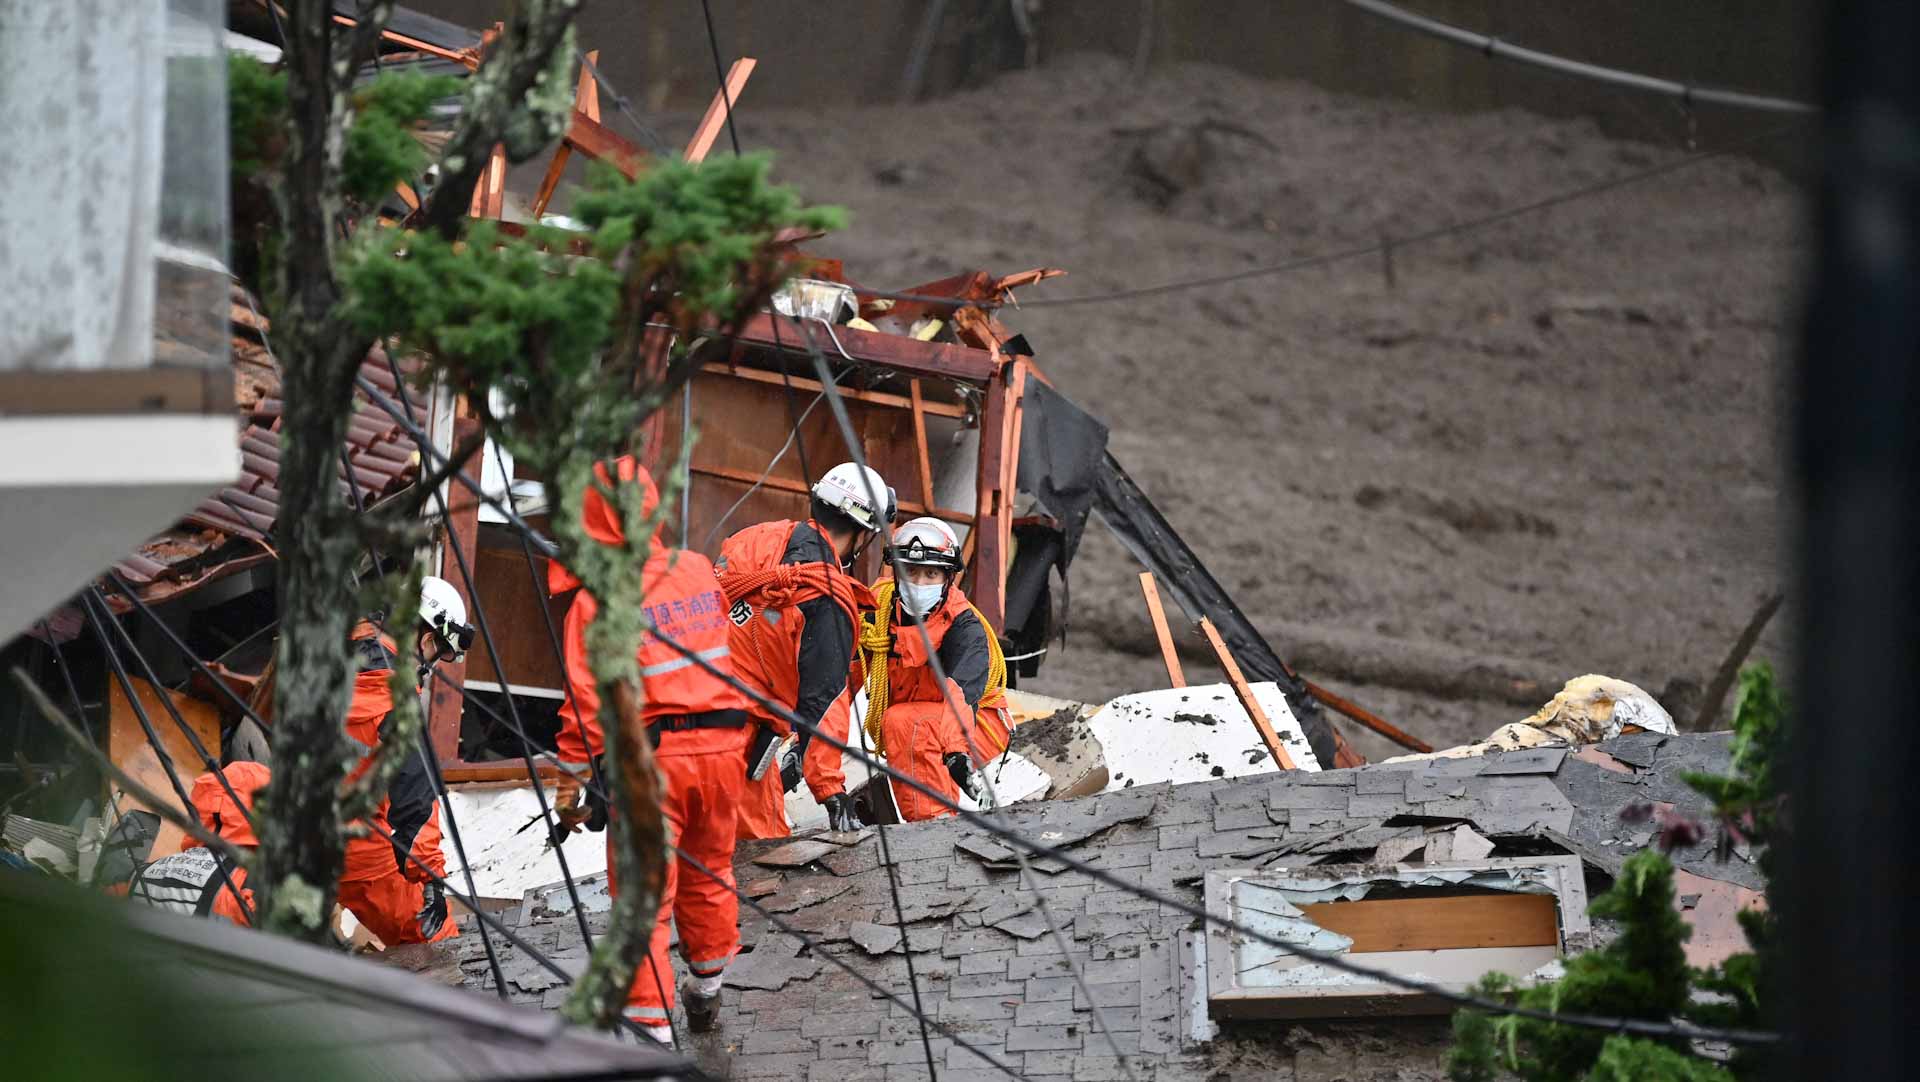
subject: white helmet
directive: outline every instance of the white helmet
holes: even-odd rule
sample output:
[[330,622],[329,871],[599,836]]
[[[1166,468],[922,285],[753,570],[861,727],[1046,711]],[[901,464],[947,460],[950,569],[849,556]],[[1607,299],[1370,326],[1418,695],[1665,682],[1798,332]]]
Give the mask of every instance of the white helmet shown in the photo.
[[418,613],[419,621],[435,632],[446,645],[452,648],[457,656],[463,654],[471,646],[474,631],[466,622],[467,613],[464,601],[452,584],[438,577],[428,576],[423,578]]
[[[833,467],[813,485],[812,495],[823,504],[844,514],[870,533],[876,533],[891,523],[897,506],[894,493],[877,471],[869,467],[864,469],[855,463],[847,462]],[[875,509],[875,497],[884,501],[884,507]]]
[[886,562],[935,567],[955,574],[962,569],[960,544],[956,534],[944,521],[931,517],[919,517],[904,524],[894,531],[891,545],[886,554]]

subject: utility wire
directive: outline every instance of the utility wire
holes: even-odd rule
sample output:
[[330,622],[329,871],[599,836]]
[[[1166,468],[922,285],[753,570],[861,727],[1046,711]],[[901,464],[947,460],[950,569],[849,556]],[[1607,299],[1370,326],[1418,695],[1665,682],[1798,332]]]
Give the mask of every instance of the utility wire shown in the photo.
[[[489,962],[497,983],[504,986],[487,932],[490,928],[566,984],[573,984],[574,977],[538,949],[517,935],[500,920],[482,908],[474,894],[460,892],[442,874],[435,871],[412,853],[411,847],[401,847],[392,832],[373,820],[361,820],[371,833],[392,845],[397,855],[413,865],[449,897],[465,906],[480,923],[481,937],[489,952]],[[215,684],[240,711],[243,716],[268,729],[268,722],[220,681],[214,680]],[[149,744],[166,766],[177,793],[180,783],[155,732],[149,724],[144,727]],[[204,665],[178,638],[169,636],[169,641],[179,649],[183,659],[211,677]],[[620,1024],[654,1044],[660,1044],[642,1029],[622,1019]],[[435,771],[438,796],[445,798],[444,782]],[[144,713],[136,698],[133,702],[136,715],[144,720]],[[110,664],[118,664],[110,647],[108,653]],[[444,679],[449,679],[436,667],[432,672]],[[116,583],[126,593],[125,583]]]
[[[827,950],[824,945],[776,914],[740,889],[736,883],[730,883],[695,857],[676,846],[670,846],[671,853],[694,870],[724,887],[740,901],[761,915],[782,932],[798,940],[806,951],[830,962],[893,1004],[913,1010],[913,1006],[866,975],[853,968],[843,959]],[[997,1061],[985,1051],[971,1044],[936,1019],[929,1019],[930,1024],[943,1035],[1015,1078],[1024,1078],[1011,1068]],[[513,723],[476,698],[467,701],[480,710],[485,718],[498,727],[511,729]],[[583,782],[604,800],[607,794],[599,781]],[[451,679],[436,671],[435,675],[447,682]]]
[[1609,85],[1658,94],[1679,99],[1684,105],[1706,104],[1766,112],[1810,115],[1819,112],[1817,106],[1793,99],[1711,87],[1697,86],[1558,56],[1515,45],[1491,35],[1458,27],[1381,0],[1338,0],[1352,7],[1393,23],[1481,53],[1486,58],[1508,60]]
[[[1053,941],[1082,994],[1087,997],[1091,1013],[1122,1070],[1131,1082],[1137,1078],[1120,1047],[1100,1002],[1087,983],[1083,969],[1074,958],[1046,897],[1040,891],[1026,854],[1015,850],[1023,884],[1032,894]],[[814,341],[807,321],[798,323],[831,411],[857,466],[871,506],[884,507],[880,493],[875,491],[862,445],[837,386],[828,380],[830,373],[827,360]],[[919,637],[937,688],[942,689],[943,707],[954,711],[966,704],[951,702],[948,677],[922,617],[903,604],[899,608],[908,615]],[[906,569],[885,537],[883,554],[893,553],[891,563],[896,582],[907,582]],[[969,746],[969,757],[979,750],[972,737],[972,719],[963,716],[957,719]],[[982,776],[994,805],[998,805],[997,795],[983,770]],[[830,325],[822,321],[837,348],[846,355]],[[873,758],[868,758],[869,792],[873,792]],[[876,614],[876,618],[891,621],[891,613]],[[903,913],[900,929],[904,943],[906,932]],[[885,843],[884,825],[881,832],[883,860]],[[997,634],[990,628],[985,628],[987,634]],[[889,860],[890,884],[893,877]]]
[[[443,488],[436,486],[433,492],[442,520],[450,524],[447,548],[452,552],[468,596],[473,602],[475,620],[490,662],[505,688],[507,668],[502,664],[466,553],[451,535],[451,518],[449,504]],[[560,820],[550,806],[533,757],[533,747],[519,724],[518,704],[509,691],[503,695],[509,715],[516,721],[516,731],[520,733],[521,755],[544,823],[551,830]],[[563,845],[553,848],[584,944],[590,951],[594,942]],[[390,351],[386,360],[399,388],[405,386],[397,358]],[[503,484],[511,499],[511,481],[502,458],[496,460],[501,468]],[[410,401],[403,392],[402,403],[410,422],[417,424]],[[649,958],[657,988],[661,977]],[[446,801],[448,818],[454,817],[450,801]],[[668,1013],[669,1031],[679,1043]],[[660,989],[663,1006],[669,1002],[664,989]],[[440,775],[437,761],[431,765],[436,778]],[[471,878],[471,868],[462,852],[462,860]],[[564,657],[560,666],[565,673]],[[444,782],[441,786],[444,799]]]
[[[721,669],[676,639],[651,626],[647,629],[660,641],[689,662],[743,694],[796,729],[834,749],[862,761],[897,784],[904,785],[954,813],[960,819],[1039,858],[1056,861],[1096,881],[1279,950],[1287,951],[1331,968],[1484,1012],[1642,1036],[1723,1041],[1738,1044],[1772,1044],[1780,1039],[1776,1033],[1739,1029],[1719,1029],[1638,1019],[1552,1012],[1489,1000],[1358,963],[1345,956],[1309,948],[1237,923],[1186,901],[1128,881],[1103,868],[1085,862],[1064,851],[1033,840],[951,800],[943,794],[882,761],[878,761],[796,716],[791,710]],[[557,550],[515,511],[484,492],[473,480],[457,470],[451,478],[469,489],[477,499],[494,507],[517,529],[525,532],[537,547],[550,556]],[[398,407],[362,375],[355,379],[370,400],[410,432],[425,456],[444,461],[446,456],[401,414]]]
[[724,68],[709,0],[700,0],[719,92],[723,102],[727,128],[734,154],[737,158],[742,151],[734,121],[732,100],[726,82]]
[[632,109],[630,102],[599,70],[595,64],[582,50],[576,49],[576,56],[595,81],[613,102],[655,154],[664,159],[670,157],[672,153],[654,130],[642,122]]
[[1780,126],[1714,150],[1694,154],[1501,210],[1481,217],[1421,231],[1408,236],[1315,254],[1247,270],[1100,293],[1026,301],[1024,307],[1057,307],[1125,301],[1213,287],[1302,270],[1476,231],[1496,224],[1673,173],[1707,162],[1736,154],[1793,130],[1792,124]]

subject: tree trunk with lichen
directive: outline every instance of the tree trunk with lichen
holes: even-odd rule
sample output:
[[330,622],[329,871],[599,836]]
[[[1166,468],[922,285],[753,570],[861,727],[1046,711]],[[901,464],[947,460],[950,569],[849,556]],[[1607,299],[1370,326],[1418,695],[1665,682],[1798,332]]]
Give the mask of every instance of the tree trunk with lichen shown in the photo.
[[262,801],[260,865],[261,920],[266,928],[313,942],[329,936],[332,903],[345,852],[340,810],[342,783],[355,756],[342,724],[351,693],[353,671],[348,637],[355,618],[353,573],[359,554],[358,535],[338,493],[339,453],[347,434],[352,382],[359,360],[348,352],[353,337],[337,322],[341,291],[334,273],[334,249],[344,203],[339,184],[347,96],[333,77],[333,28],[329,3],[301,0],[290,4],[285,20],[290,122],[279,208],[284,241],[275,292],[273,335],[283,388],[278,531],[281,625],[275,659],[274,777]]

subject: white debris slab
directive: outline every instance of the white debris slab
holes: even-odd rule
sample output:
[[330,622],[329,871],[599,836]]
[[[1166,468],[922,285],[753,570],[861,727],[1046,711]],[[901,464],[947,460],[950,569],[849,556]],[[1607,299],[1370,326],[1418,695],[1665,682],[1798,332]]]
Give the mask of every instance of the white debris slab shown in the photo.
[[[1143,692],[1114,699],[1089,718],[1087,723],[1103,749],[1110,777],[1105,792],[1162,782],[1180,784],[1274,772],[1276,768],[1253,722],[1227,683]],[[1320,769],[1301,727],[1275,682],[1252,684],[1253,694],[1272,724],[1296,769],[1316,772]]]
[[[443,848],[448,864],[447,879],[464,891],[466,885],[458,854],[446,825],[449,810],[457,819],[463,842],[472,865],[475,893],[482,898],[522,898],[528,889],[564,880],[546,825],[542,822],[539,801],[530,786],[503,789],[452,790],[447,797],[449,807],[442,809]],[[568,838],[564,848],[570,870],[576,879],[606,871],[606,834],[583,831]],[[555,797],[550,789],[545,796],[550,807]]]

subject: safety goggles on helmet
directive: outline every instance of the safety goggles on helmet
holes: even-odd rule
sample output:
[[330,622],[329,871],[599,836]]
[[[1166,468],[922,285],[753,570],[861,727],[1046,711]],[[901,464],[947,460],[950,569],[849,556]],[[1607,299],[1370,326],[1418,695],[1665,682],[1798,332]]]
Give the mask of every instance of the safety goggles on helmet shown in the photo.
[[892,541],[884,554],[888,564],[935,567],[956,574],[963,568],[958,538],[944,522],[930,517],[921,517],[908,522],[895,531]]

